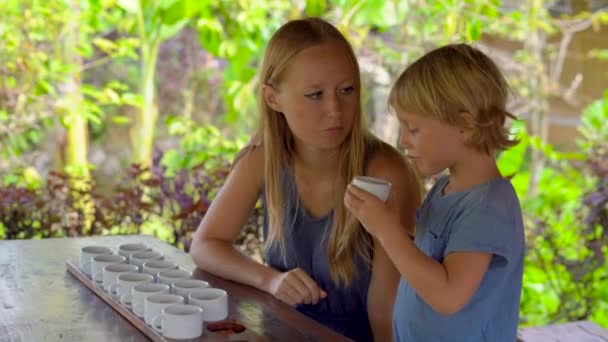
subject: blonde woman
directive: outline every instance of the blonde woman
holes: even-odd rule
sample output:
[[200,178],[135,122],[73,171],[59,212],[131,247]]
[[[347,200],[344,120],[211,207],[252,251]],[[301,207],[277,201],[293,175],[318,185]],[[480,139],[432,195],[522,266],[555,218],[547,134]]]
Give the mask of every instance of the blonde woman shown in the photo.
[[[315,320],[357,341],[392,341],[392,312],[399,274],[383,249],[344,208],[343,199],[346,187],[355,175],[367,175],[386,179],[393,184],[388,206],[401,213],[400,220],[405,230],[412,234],[414,211],[420,200],[419,184],[413,170],[397,151],[373,137],[365,128],[361,112],[359,67],[351,46],[336,28],[320,18],[289,21],[275,33],[267,46],[260,75],[259,101],[261,116],[260,130],[253,140],[237,157],[225,184],[202,221],[194,237],[191,253],[198,267],[228,279],[250,285],[267,292]],[[260,264],[241,254],[232,245],[260,196],[264,205],[265,264]]]

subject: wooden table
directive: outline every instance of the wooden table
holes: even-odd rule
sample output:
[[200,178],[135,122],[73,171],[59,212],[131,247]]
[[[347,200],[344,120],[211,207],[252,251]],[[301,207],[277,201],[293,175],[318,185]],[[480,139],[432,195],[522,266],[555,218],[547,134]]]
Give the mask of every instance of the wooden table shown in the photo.
[[271,341],[309,341],[313,340],[332,341],[346,341],[346,338],[319,324],[263,292],[256,289],[219,278],[196,269],[189,255],[151,236],[138,235],[34,240],[18,240],[0,241],[0,341],[148,341],[147,337],[115,311],[66,270],[66,260],[78,261],[81,247],[88,245],[103,245],[116,249],[122,243],[141,242],[160,252],[186,270],[194,271],[195,278],[208,281],[212,286],[225,289],[229,294],[230,318],[236,320],[255,333]]

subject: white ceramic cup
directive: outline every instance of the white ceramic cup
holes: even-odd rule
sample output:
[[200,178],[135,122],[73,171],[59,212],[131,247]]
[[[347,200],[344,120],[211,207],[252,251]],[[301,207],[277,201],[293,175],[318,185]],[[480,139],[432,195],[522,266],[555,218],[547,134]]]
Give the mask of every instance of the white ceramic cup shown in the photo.
[[91,268],[92,276],[92,280],[97,284],[101,286],[103,281],[103,268],[109,265],[116,264],[124,264],[126,261],[126,257],[120,255],[108,254],[98,255],[92,258]]
[[111,264],[104,267],[102,271],[102,279],[103,277],[102,288],[106,291],[108,291],[111,285],[117,282],[117,278],[122,274],[131,273],[137,273],[137,266],[133,265],[125,264]]
[[155,294],[149,296],[145,298],[144,303],[144,320],[146,324],[151,325],[152,323],[152,319],[158,315],[164,307],[173,304],[183,304],[184,298],[180,296],[176,295],[168,294]]
[[123,244],[119,246],[118,250],[118,254],[127,257],[127,260],[130,260],[130,256],[135,253],[142,251],[146,251],[150,249],[144,244],[140,243],[126,243],[128,244]]
[[183,296],[187,305],[188,301],[188,296],[190,292],[196,289],[206,288],[210,287],[208,282],[196,279],[182,279],[173,282],[171,286],[171,293],[178,295]]
[[120,303],[128,308],[131,308],[131,303],[126,301],[131,293],[133,287],[140,284],[153,283],[154,279],[152,275],[147,274],[137,273],[128,273],[119,275],[116,282],[110,286],[107,292],[112,295],[116,296]]
[[159,272],[158,275],[158,282],[163,284],[172,285],[175,281],[183,279],[189,279],[192,277],[192,273],[184,270],[178,269],[170,269],[172,270],[167,270]]
[[155,277],[155,281],[158,281],[158,273],[165,270],[178,269],[178,265],[177,264],[167,260],[150,260],[145,262],[142,266],[143,270],[141,270],[145,273],[151,274]]
[[377,178],[371,177],[361,176],[357,176],[353,178],[352,184],[378,197],[381,201],[386,202],[391,190],[391,183],[385,180]]
[[112,250],[110,248],[103,246],[96,246],[92,245],[90,246],[86,246],[81,248],[79,263],[80,268],[82,272],[86,274],[87,276],[91,276],[92,271],[91,270],[91,266],[92,258],[98,255],[108,254],[112,254]]
[[163,255],[159,252],[150,250],[151,251],[142,251],[134,253],[130,256],[130,258],[129,263],[138,266],[141,272],[144,263],[151,260],[161,260],[163,259]]
[[152,327],[166,337],[172,339],[192,339],[200,337],[203,332],[203,309],[197,306],[184,304],[173,304],[163,308],[161,313],[154,318],[152,323]]
[[200,306],[203,310],[203,317],[204,321],[218,321],[226,319],[228,315],[228,295],[226,291],[216,288],[205,288],[203,289],[197,289],[190,292],[188,301],[190,304]]
[[132,310],[137,317],[144,318],[144,307],[145,299],[150,296],[156,294],[169,294],[170,290],[169,286],[165,284],[151,283],[147,283],[143,284],[138,284],[132,288],[131,294],[124,296],[124,303],[130,303]]

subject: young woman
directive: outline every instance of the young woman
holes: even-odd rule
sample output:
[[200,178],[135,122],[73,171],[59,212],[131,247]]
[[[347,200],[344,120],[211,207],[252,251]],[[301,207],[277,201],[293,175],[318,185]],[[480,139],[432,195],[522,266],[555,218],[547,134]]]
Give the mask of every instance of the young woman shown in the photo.
[[[191,253],[197,266],[225,278],[250,285],[267,292],[323,324],[357,341],[392,341],[392,311],[399,275],[383,248],[360,225],[343,204],[345,189],[354,176],[365,175],[386,179],[393,184],[388,205],[401,213],[400,222],[412,233],[414,212],[420,201],[419,185],[412,168],[396,150],[376,139],[365,128],[361,112],[359,67],[351,46],[336,28],[321,19],[311,18],[288,22],[275,33],[268,44],[260,74],[259,98],[261,117],[260,129],[250,144],[237,157],[225,184],[202,221],[194,237]],[[232,245],[260,196],[264,205],[265,266],[256,262],[238,252]]]

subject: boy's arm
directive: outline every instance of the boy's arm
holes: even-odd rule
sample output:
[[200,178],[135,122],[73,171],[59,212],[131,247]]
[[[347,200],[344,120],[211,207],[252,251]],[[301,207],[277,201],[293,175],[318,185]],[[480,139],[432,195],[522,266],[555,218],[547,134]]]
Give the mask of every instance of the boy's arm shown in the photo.
[[[403,231],[413,235],[415,210],[419,206],[421,198],[420,186],[412,167],[397,151],[391,148],[384,148],[373,157],[370,161],[367,175],[388,180],[392,185],[391,192],[386,204],[394,211],[400,213],[399,218],[402,227],[407,227]],[[376,341],[385,341],[389,342],[393,340],[392,331],[392,322],[394,302],[400,277],[399,272],[377,239],[373,239],[373,250],[372,271],[367,300],[368,318]]]
[[492,258],[492,253],[480,252],[454,252],[447,255],[441,264],[419,250],[401,228],[397,227],[395,229],[385,230],[387,236],[379,236],[379,240],[402,276],[421,298],[437,312],[446,315],[450,315],[457,312],[468,303],[480,284]]

